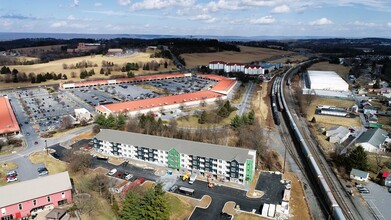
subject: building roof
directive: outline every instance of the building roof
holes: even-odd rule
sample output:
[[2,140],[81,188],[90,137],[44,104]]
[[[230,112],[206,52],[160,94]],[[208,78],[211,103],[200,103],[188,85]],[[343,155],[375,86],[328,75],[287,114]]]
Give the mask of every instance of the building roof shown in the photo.
[[46,216],[46,218],[47,220],[50,219],[57,220],[61,219],[66,213],[67,211],[68,210],[64,209],[55,208],[49,212]]
[[236,80],[225,79],[220,81],[212,88],[211,87],[211,91],[220,92],[224,93],[225,94],[229,92],[233,86],[235,86],[237,82]]
[[343,89],[341,88],[348,89],[348,85],[336,72],[332,71],[319,71],[309,70],[308,73],[309,78],[311,85],[311,89],[327,89],[334,88]]
[[277,65],[275,64],[265,63],[261,63],[260,66],[267,69],[270,68],[274,67]]
[[154,149],[158,149],[168,151],[173,148],[180,152],[189,155],[193,155],[224,160],[229,161],[235,160],[240,163],[245,163],[247,159],[252,159],[253,157],[249,154],[252,150],[240,148],[223,146],[219,145],[197,142],[185,140],[162,137],[129,132],[106,129],[102,129],[96,136],[97,139],[116,143],[120,143],[129,145],[145,147]]
[[368,143],[372,145],[377,148],[384,143],[387,137],[388,133],[385,131],[379,128],[374,128],[376,129],[370,129],[363,133],[356,141],[357,144],[364,143]]
[[330,136],[334,136],[343,137],[349,133],[350,133],[349,129],[345,128],[347,127],[339,126],[335,126],[337,127],[333,127],[327,130],[326,135]]
[[228,63],[225,65],[230,66],[236,66],[234,65],[239,66],[243,66],[246,64],[240,63]]
[[222,61],[213,61],[209,62],[209,64],[226,64],[226,62]]
[[226,78],[226,77],[218,75],[210,74],[198,74],[200,75],[196,75],[200,78],[208,79],[213,80],[220,81],[228,78]]
[[263,67],[262,66],[254,65],[246,65],[245,68],[258,69],[263,69]]
[[369,173],[367,172],[356,169],[353,168],[351,171],[350,175],[356,176],[364,179],[368,178]]
[[86,109],[84,108],[77,108],[79,109],[74,109],[74,112],[80,114],[85,114],[90,112]]
[[115,112],[113,113],[122,112],[129,112],[136,111],[153,108],[161,106],[161,107],[166,106],[183,103],[214,98],[221,97],[222,95],[212,91],[200,91],[196,92],[162,97],[141,100],[124,102],[104,105],[97,106],[96,109],[102,112],[110,112],[108,113]]
[[8,97],[2,96],[4,97],[0,97],[0,134],[2,134],[21,131],[20,130],[19,125],[9,101]]
[[26,201],[45,196],[64,191],[72,189],[70,178],[68,172],[64,172],[55,174],[30,180],[4,186],[0,187],[0,208]]

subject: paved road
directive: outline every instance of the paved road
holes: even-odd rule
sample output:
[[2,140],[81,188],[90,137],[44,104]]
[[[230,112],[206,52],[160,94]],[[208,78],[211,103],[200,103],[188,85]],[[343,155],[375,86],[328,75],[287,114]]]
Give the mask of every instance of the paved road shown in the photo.
[[369,194],[362,194],[362,196],[378,219],[382,220],[391,219],[391,210],[390,206],[391,198],[391,193],[388,192],[387,189],[372,182],[369,182],[367,186],[370,192]]
[[244,95],[241,103],[238,110],[237,115],[241,116],[243,114],[247,111],[251,103],[251,98],[254,87],[254,83],[250,81],[248,85],[247,89]]

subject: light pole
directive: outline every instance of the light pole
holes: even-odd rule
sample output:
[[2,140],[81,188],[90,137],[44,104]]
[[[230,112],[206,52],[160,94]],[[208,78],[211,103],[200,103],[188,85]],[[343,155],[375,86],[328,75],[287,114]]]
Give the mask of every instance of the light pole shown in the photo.
[[45,140],[45,148],[47,155],[48,153],[47,140]]

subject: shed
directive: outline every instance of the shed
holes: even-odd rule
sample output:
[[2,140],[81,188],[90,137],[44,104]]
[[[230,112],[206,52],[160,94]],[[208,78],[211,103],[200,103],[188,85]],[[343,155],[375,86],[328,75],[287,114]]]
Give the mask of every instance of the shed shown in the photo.
[[361,170],[356,169],[352,169],[350,173],[350,178],[353,180],[355,180],[367,182],[369,177],[369,173]]
[[350,130],[348,128],[341,126],[336,126],[338,127],[333,127],[326,131],[326,136],[329,137],[329,142],[334,143],[339,143],[339,144],[343,142],[348,138],[350,134]]
[[67,213],[65,209],[54,208],[54,209],[49,212],[46,216],[46,220],[59,220],[63,219],[63,218],[66,214]]

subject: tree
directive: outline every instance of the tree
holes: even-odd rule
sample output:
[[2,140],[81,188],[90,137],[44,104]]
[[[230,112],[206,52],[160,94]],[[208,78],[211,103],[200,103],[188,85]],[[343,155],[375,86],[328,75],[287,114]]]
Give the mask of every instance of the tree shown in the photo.
[[92,164],[91,161],[91,156],[87,154],[77,154],[70,152],[69,155],[66,156],[66,161],[68,161],[69,162],[68,167],[71,172],[77,172],[81,171],[84,173],[86,173],[87,168],[90,168]]
[[238,128],[242,126],[243,122],[242,123],[242,118],[237,115],[232,119],[231,124],[231,126],[234,128]]
[[74,127],[73,122],[72,124],[72,120],[70,116],[64,116],[62,119],[61,125],[63,129],[69,129]]
[[140,201],[142,198],[141,196],[137,194],[133,191],[129,191],[126,196],[125,199],[122,210],[120,214],[120,218],[121,220],[138,219],[142,219],[140,215]]
[[248,124],[252,125],[254,123],[255,115],[254,111],[253,110],[249,112],[248,117]]
[[167,68],[168,66],[168,64],[166,60],[164,63],[164,68]]
[[201,114],[201,115],[198,121],[200,125],[201,124],[205,124],[207,120],[207,118],[208,116],[206,111],[204,110]]
[[100,70],[100,74],[103,74],[101,75],[105,74],[104,69],[102,67]]
[[368,165],[367,154],[362,146],[359,146],[353,150],[349,155],[347,158],[347,165],[349,169],[355,168],[358,169],[365,171],[367,171],[369,167]]

